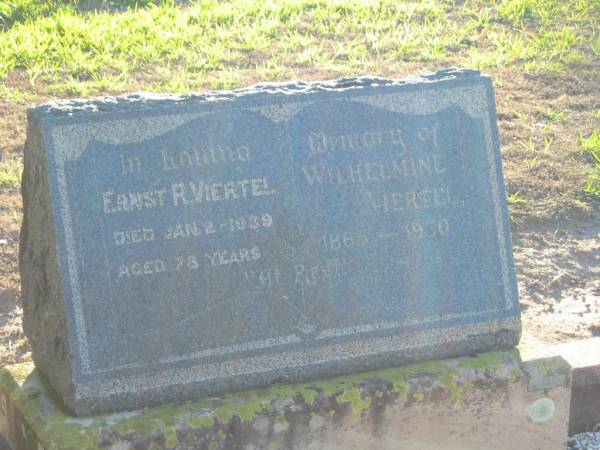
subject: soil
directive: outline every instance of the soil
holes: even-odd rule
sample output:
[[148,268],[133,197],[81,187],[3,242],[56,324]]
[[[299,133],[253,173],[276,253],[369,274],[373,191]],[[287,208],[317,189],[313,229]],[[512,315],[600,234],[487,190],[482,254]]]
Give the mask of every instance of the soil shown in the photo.
[[[528,76],[509,69],[487,71],[494,78],[506,184],[508,192],[523,198],[524,202],[511,206],[514,251],[522,308],[524,335],[550,344],[600,335],[600,202],[583,194],[587,174],[592,168],[591,162],[579,149],[579,136],[600,127],[600,117],[596,114],[600,107],[600,65],[593,63],[561,75]],[[27,342],[22,332],[18,260],[18,245],[21,216],[21,199],[18,187],[0,187],[0,365],[29,360],[31,356]],[[26,109],[31,104],[10,102],[0,99],[0,158],[21,158],[25,139]],[[400,70],[391,70],[380,75],[397,77],[436,68],[428,65],[408,65]],[[308,72],[298,76],[308,79],[325,78],[327,74]],[[561,120],[551,121],[549,110],[565,113]],[[45,100],[43,93],[34,103]],[[245,79],[246,84],[259,80]]]

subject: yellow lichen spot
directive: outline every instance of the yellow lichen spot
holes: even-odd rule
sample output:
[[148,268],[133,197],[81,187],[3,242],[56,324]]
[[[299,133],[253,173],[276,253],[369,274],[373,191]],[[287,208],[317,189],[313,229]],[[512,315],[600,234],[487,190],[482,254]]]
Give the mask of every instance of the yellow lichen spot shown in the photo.
[[521,370],[517,368],[513,368],[510,373],[509,380],[510,383],[515,383],[519,381],[522,378],[523,374]]
[[562,364],[562,360],[560,358],[550,357],[548,358],[542,358],[529,361],[528,364],[536,368],[539,375],[543,377],[547,376],[552,370],[558,367]]
[[353,417],[359,417],[363,411],[368,409],[371,405],[371,399],[367,398],[363,399],[360,388],[354,387],[355,388],[347,389],[338,399],[343,402],[350,402],[352,406],[352,413]]
[[213,419],[212,415],[191,415],[187,420],[189,425],[194,428],[207,428],[213,426]]
[[215,410],[215,416],[223,423],[227,423],[231,417],[232,411],[229,409],[221,407],[220,407]]
[[484,370],[495,370],[507,360],[520,360],[518,350],[512,350],[514,351],[492,352],[484,353],[464,359],[458,366],[461,368]]
[[462,397],[462,389],[460,385],[456,383],[455,378],[455,374],[451,371],[447,371],[449,372],[444,373],[441,379],[441,383],[451,392],[452,396],[455,400],[460,400]]
[[303,390],[303,396],[304,400],[307,405],[312,405],[314,402],[316,398],[318,393],[316,389],[312,389],[308,388]]
[[257,398],[247,401],[236,401],[230,398],[228,398],[225,403],[215,409],[214,414],[221,422],[226,423],[228,422],[232,415],[237,415],[244,421],[251,421],[255,417],[257,413],[265,409],[266,405],[261,399]]
[[178,445],[178,440],[174,428],[168,428],[164,430],[165,442],[165,446],[168,448],[172,448]]
[[413,398],[418,402],[420,402],[424,400],[425,396],[426,395],[422,392],[415,392],[417,393],[413,393]]
[[394,385],[395,389],[398,393],[401,399],[403,400],[407,400],[409,391],[410,389],[410,385],[403,379],[397,381]]

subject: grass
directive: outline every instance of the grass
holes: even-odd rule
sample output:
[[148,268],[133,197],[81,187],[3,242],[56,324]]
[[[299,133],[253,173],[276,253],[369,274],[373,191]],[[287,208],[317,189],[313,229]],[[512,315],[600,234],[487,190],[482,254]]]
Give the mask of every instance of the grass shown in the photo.
[[517,205],[526,203],[528,201],[518,192],[514,192],[516,193],[509,193],[507,197],[507,198],[509,205]]
[[591,161],[594,166],[588,177],[587,183],[585,187],[585,192],[590,195],[595,197],[600,200],[600,129],[596,129],[588,136],[580,135],[580,140],[581,150],[590,157]]
[[0,160],[0,188],[3,187],[13,186],[19,184],[21,181],[21,176],[23,168],[22,165],[22,159],[12,158],[10,159]]
[[[569,69],[594,70],[600,53],[600,0],[422,0],[418,1],[372,0],[200,0],[193,1],[153,0],[0,0],[0,100],[27,105],[43,97],[115,94],[131,91],[185,92],[209,89],[226,89],[264,80],[347,76],[371,73],[397,75],[405,70],[420,71],[422,67],[457,65],[482,68],[510,68],[534,78],[541,73],[562,74]],[[577,120],[574,111],[563,111],[559,104],[540,111],[547,125],[543,130],[552,136],[531,138],[520,145],[524,155],[519,163],[531,175],[549,169],[560,149],[552,134]],[[0,163],[0,186],[17,183],[20,170],[9,162]],[[596,199],[598,190],[597,161],[595,171],[579,184]],[[529,112],[523,109],[514,113],[519,122],[533,120]],[[597,151],[583,151],[593,159],[598,157]],[[519,204],[518,198],[509,198],[513,206]],[[529,198],[529,189],[518,187]]]
[[253,73],[264,79],[287,79],[309,68],[336,76],[394,69],[407,61],[430,62],[482,67],[504,67],[516,64],[531,72],[542,70],[561,71],[570,64],[583,62],[596,51],[597,39],[590,32],[600,28],[600,0],[467,0],[460,2],[449,0],[424,0],[420,2],[399,2],[395,0],[282,0],[194,1],[183,4],[172,1],[78,1],[0,0],[0,82],[18,76],[24,78],[23,90],[39,91],[41,85],[51,95],[89,95],[107,91],[123,92],[140,85],[150,90],[175,91],[238,86]]
[[507,200],[510,218],[512,223],[515,225],[521,225],[521,207],[527,204],[527,199],[517,191],[518,192],[507,193]]
[[548,109],[545,114],[545,115],[547,119],[550,123],[557,123],[567,121],[569,116],[567,112]]

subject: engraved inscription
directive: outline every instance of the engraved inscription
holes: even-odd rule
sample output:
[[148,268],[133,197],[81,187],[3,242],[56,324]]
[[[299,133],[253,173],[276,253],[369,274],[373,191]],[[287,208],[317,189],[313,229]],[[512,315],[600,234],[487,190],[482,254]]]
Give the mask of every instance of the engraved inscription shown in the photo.
[[200,148],[184,149],[177,151],[161,150],[162,160],[162,168],[166,171],[170,171],[194,167],[201,167],[213,165],[219,165],[240,162],[247,162],[251,159],[249,146],[242,145],[234,148],[230,147],[224,148]]
[[127,158],[121,154],[122,175],[126,175],[129,173],[137,172],[141,172],[142,168],[141,159],[138,157],[133,157]]
[[235,200],[243,198],[266,196],[274,195],[276,191],[270,187],[266,177],[247,179],[219,182],[210,182],[203,180],[173,183],[171,187],[172,199],[174,206],[196,203],[217,202],[222,201]]
[[109,214],[161,207],[165,206],[165,198],[167,191],[166,189],[161,189],[157,190],[124,192],[116,192],[113,190],[107,190],[102,195],[102,201],[104,214]]
[[379,160],[351,165],[329,165],[323,163],[300,167],[309,186],[322,185],[368,184],[374,182],[431,176],[435,174],[444,174],[446,169],[442,155],[433,155],[428,157],[418,158],[395,159],[390,161]]
[[463,205],[464,201],[461,199],[447,187],[443,187],[432,189],[426,189],[418,191],[395,192],[373,191],[369,191],[365,192],[365,196],[369,200],[369,204],[376,210],[381,211],[386,213],[411,209],[423,209],[440,207],[445,206],[451,206]]
[[[134,351],[123,355],[122,364],[145,364],[165,356],[152,354],[146,348],[177,349],[182,355],[208,351],[221,358],[221,348],[267,347],[277,339],[311,340],[359,329],[377,330],[380,323],[428,320],[435,302],[447,293],[478,290],[479,286],[496,285],[490,280],[455,272],[446,255],[463,251],[469,241],[486,241],[490,221],[480,224],[477,206],[489,196],[477,170],[468,171],[470,163],[484,169],[486,162],[476,121],[463,114],[392,115],[382,110],[358,104],[344,107],[357,109],[343,120],[315,107],[300,108],[289,120],[274,123],[261,116],[236,115],[234,119],[208,118],[135,145],[99,145],[97,152],[87,150],[75,164],[84,175],[80,188],[94,195],[79,223],[81,236],[100,235],[102,240],[79,269],[107,275],[101,281],[112,300],[110,311],[103,311],[91,297],[86,307],[103,325],[128,330],[143,322],[149,333],[129,336]],[[462,142],[459,130],[473,129],[477,139]],[[447,303],[445,314],[459,313],[461,305]],[[101,356],[91,365],[110,366]],[[111,173],[111,177],[95,177],[93,171]],[[117,346],[106,337],[106,348]],[[223,323],[232,324],[225,332]]]

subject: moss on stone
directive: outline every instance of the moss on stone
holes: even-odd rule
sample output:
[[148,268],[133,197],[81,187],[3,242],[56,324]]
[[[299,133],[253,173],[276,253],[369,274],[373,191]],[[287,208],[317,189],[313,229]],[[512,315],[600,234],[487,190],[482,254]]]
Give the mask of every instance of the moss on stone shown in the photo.
[[165,445],[167,448],[171,448],[176,446],[178,441],[176,432],[174,428],[166,428],[163,433],[164,433],[165,439]]
[[538,373],[538,375],[544,377],[549,375],[552,370],[559,369],[564,369],[565,362],[561,358],[553,357],[547,357],[545,358],[540,358],[527,361],[527,365],[536,369]]
[[422,392],[416,392],[413,394],[413,398],[418,402],[420,402],[424,400],[425,398],[425,394]]
[[459,364],[459,368],[465,368],[483,370],[496,370],[500,365],[508,360],[519,360],[519,353],[517,349],[509,351],[490,352],[478,355],[462,360]]
[[455,378],[455,372],[449,371],[444,373],[441,379],[441,383],[451,392],[453,398],[457,400],[462,398],[462,390],[460,386],[456,383]]
[[27,425],[40,442],[43,442],[46,450],[86,450],[97,449],[96,437],[97,429],[92,426],[86,427],[75,421],[59,409],[44,409],[39,399],[43,392],[43,388],[39,379],[35,373],[33,364],[25,363],[1,368],[0,373],[0,383],[5,393],[27,420]]
[[303,390],[302,394],[306,404],[310,405],[314,404],[314,402],[318,394],[318,390],[316,389],[308,388]]
[[345,390],[343,394],[339,397],[339,401],[344,402],[349,402],[352,407],[352,413],[355,418],[361,415],[363,411],[367,410],[371,405],[371,399],[367,397],[363,398],[362,392],[359,387],[353,387]]
[[399,395],[399,396],[403,401],[407,400],[410,389],[410,384],[404,379],[400,379],[402,380],[397,380],[394,386],[395,389]]
[[214,420],[212,415],[208,414],[195,414],[187,417],[187,422],[191,427],[196,428],[209,428],[214,424]]
[[510,383],[513,384],[517,382],[522,378],[523,374],[523,372],[518,368],[513,368],[510,373],[509,380]]
[[222,423],[227,423],[234,414],[244,421],[251,421],[257,413],[266,409],[268,405],[267,405],[259,398],[246,401],[237,401],[230,398],[214,410],[214,414]]

